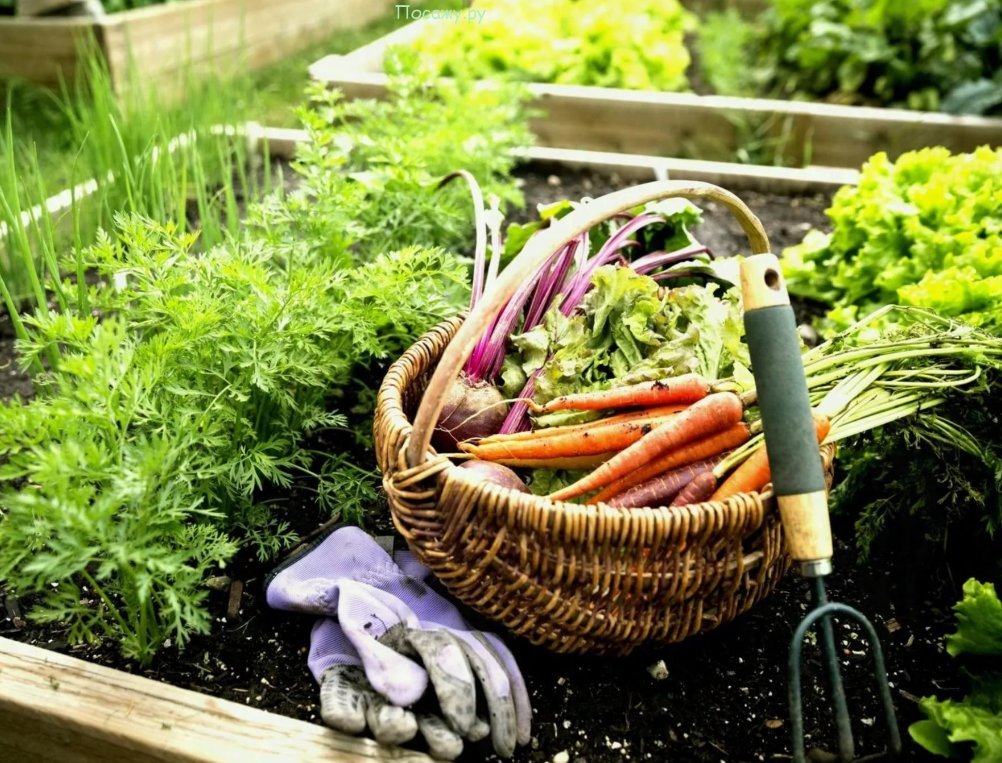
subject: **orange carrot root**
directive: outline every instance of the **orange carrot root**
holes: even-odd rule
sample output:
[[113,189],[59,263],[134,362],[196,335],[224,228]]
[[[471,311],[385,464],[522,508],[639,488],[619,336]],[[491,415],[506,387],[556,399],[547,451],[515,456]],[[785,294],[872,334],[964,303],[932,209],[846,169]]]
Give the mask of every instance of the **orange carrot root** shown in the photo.
[[582,470],[593,469],[615,455],[619,451],[610,451],[602,453],[589,455],[558,457],[549,458],[499,459],[493,462],[514,468],[551,469]]
[[732,427],[723,431],[695,441],[683,447],[669,451],[650,463],[628,473],[604,487],[595,497],[594,501],[606,501],[654,477],[690,463],[709,458],[742,445],[750,439],[751,435],[749,428],[745,423],[739,422]]
[[568,433],[538,438],[534,440],[516,439],[510,442],[496,440],[485,444],[460,443],[460,449],[472,454],[481,460],[494,461],[506,461],[516,459],[534,459],[576,457],[621,450],[635,443],[651,431],[679,414],[670,414],[665,416],[638,419],[606,425],[595,423],[588,427]]
[[679,403],[693,403],[707,396],[710,387],[706,380],[696,374],[686,374],[674,378],[592,392],[587,392],[557,397],[543,405],[530,404],[530,408],[537,413],[544,413],[563,410],[596,410],[610,408],[635,407]]
[[691,442],[732,427],[741,420],[743,408],[739,397],[728,391],[709,395],[693,404],[683,412],[673,415],[663,424],[653,429],[627,448],[595,469],[583,478],[549,496],[552,500],[564,500],[583,495],[606,485],[628,473],[645,465],[667,451],[683,446]]
[[[759,447],[724,480],[712,495],[710,500],[715,501],[723,500],[739,493],[760,492],[771,480],[767,451],[764,445]],[[824,440],[830,429],[831,423],[827,416],[814,410],[813,415],[817,439],[819,444]]]
[[469,443],[480,446],[501,443],[509,443],[519,441],[534,441],[541,438],[594,430],[596,427],[645,419],[657,419],[686,410],[688,404],[674,404],[617,414],[581,424],[546,427],[525,431],[503,434],[494,434]]

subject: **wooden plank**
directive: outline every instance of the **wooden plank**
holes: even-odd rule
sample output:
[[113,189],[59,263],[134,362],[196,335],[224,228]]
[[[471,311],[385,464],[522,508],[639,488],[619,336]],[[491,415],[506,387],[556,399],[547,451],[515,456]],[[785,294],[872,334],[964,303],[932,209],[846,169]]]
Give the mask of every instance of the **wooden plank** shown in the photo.
[[[938,144],[957,152],[968,152],[982,145],[1002,145],[1002,119],[914,111],[789,101],[534,83],[529,85],[534,105],[546,114],[531,123],[540,145],[613,152],[697,157],[704,160],[730,160],[751,134],[770,142],[782,163],[795,166],[807,164],[856,168],[880,150],[895,158],[904,152]],[[347,56],[327,56],[310,66],[311,76],[341,89],[350,98],[384,96],[387,78],[380,71],[387,46],[407,43],[421,33],[423,21],[405,26]]]
[[152,84],[178,85],[176,81],[187,68],[195,72],[215,71],[225,73],[247,65],[254,69],[267,65],[341,29],[361,26],[391,11],[394,0],[338,0],[318,3],[313,0],[185,0],[179,3],[151,6],[106,16],[99,20],[77,19],[0,19],[0,78],[21,77],[47,85],[58,85],[60,72],[71,77],[77,57],[77,39],[84,29],[99,35],[116,87],[124,90],[131,61],[135,61],[139,71]]
[[35,760],[56,763],[70,763],[147,760],[152,761],[196,763],[304,761],[350,763],[393,761],[400,763],[431,763],[432,759],[420,753],[380,745],[373,741],[344,735],[324,727],[212,697],[0,637],[0,744],[5,760]]
[[88,36],[96,33],[97,25],[92,19],[25,19],[7,18],[0,20],[0,79],[21,78],[53,87],[59,83],[61,75],[69,80],[75,72],[78,46],[87,40]]
[[641,182],[657,179],[689,179],[713,183],[730,190],[752,190],[790,195],[836,190],[845,185],[858,184],[859,172],[855,170],[827,167],[790,168],[739,164],[663,157],[534,146],[516,153],[520,158],[543,165],[551,165],[557,168],[572,168],[617,175],[624,179]]
[[119,15],[106,26],[107,54],[119,89],[124,89],[133,60],[143,80],[158,86],[178,87],[183,74],[214,71],[222,74],[247,68],[254,69],[267,65],[339,29],[362,25],[390,11],[393,0],[340,0],[334,3],[316,3],[312,0],[187,0],[170,14],[163,13],[163,6]]
[[[514,152],[519,159],[557,168],[573,168],[618,175],[625,180],[642,181],[670,178],[689,179],[714,183],[730,189],[746,189],[792,195],[822,191],[834,191],[845,185],[858,184],[859,172],[853,169],[816,166],[801,168],[790,168],[716,162],[631,154],[534,146]],[[292,158],[297,146],[309,140],[305,130],[263,127],[250,122],[244,129],[255,150],[262,151],[266,145],[272,157]]]

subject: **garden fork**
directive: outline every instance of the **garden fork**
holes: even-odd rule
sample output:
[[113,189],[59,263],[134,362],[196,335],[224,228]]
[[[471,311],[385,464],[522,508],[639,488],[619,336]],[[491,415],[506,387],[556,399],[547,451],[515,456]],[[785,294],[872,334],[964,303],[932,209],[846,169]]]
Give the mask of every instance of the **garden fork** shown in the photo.
[[892,757],[901,751],[901,741],[879,639],[872,623],[856,609],[827,599],[824,577],[832,572],[833,544],[827,504],[827,493],[796,331],[795,319],[776,256],[762,253],[742,260],[741,275],[745,329],[751,358],[773,485],[790,554],[799,563],[801,575],[812,581],[814,609],[803,619],[793,635],[789,657],[789,703],[795,763],[806,762],[801,691],[801,656],[804,637],[819,622],[838,739],[838,761],[845,763],[856,760],[847,701],[843,685],[831,616],[840,614],[862,625],[874,657],[875,672],[889,736],[888,752]]

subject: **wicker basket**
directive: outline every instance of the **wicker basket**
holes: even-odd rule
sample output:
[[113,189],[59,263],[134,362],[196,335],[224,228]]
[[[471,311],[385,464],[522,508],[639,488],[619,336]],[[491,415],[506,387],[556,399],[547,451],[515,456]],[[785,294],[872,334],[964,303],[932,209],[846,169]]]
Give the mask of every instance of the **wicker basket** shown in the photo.
[[[420,339],[389,370],[379,391],[375,423],[377,456],[395,525],[416,555],[460,601],[533,642],[562,653],[625,653],[646,642],[676,642],[731,620],[768,594],[789,567],[778,512],[770,494],[741,494],[725,501],[670,509],[664,507],[624,510],[559,502],[470,480],[469,474],[429,448],[431,433],[440,411],[444,390],[453,382],[485,326],[522,281],[563,244],[602,221],[646,202],[667,198],[710,199],[724,204],[742,224],[754,253],[770,250],[760,222],[736,196],[709,184],[658,181],[614,192],[579,208],[536,237],[506,269],[465,321],[458,317],[439,325]],[[829,481],[835,449],[826,445],[821,451]]]

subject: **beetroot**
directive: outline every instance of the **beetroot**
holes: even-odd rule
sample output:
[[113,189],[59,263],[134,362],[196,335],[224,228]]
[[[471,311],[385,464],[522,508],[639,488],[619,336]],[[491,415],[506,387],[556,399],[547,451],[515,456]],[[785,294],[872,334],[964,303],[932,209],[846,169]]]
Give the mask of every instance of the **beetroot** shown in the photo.
[[481,479],[519,492],[529,492],[528,488],[518,474],[508,467],[497,463],[474,459],[462,462],[460,468],[471,472]]
[[464,373],[451,387],[435,430],[433,434],[433,444],[440,450],[455,450],[459,441],[496,434],[508,413],[508,406],[497,387],[487,382],[474,380]]

